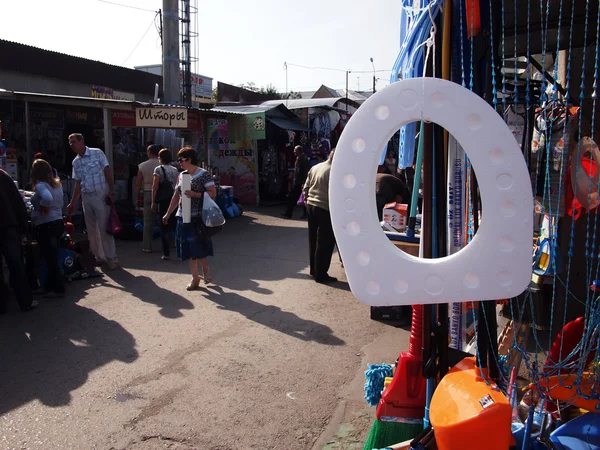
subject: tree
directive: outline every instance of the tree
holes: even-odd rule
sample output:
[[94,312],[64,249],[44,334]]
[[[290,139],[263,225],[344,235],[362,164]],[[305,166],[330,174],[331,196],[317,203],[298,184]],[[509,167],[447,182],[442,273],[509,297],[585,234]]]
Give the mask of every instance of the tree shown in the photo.
[[219,100],[218,99],[218,91],[217,87],[214,87],[212,90],[212,94],[211,99],[215,101]]
[[254,82],[247,82],[239,85],[239,87],[261,94],[281,99],[285,97],[284,94],[280,93],[273,84],[270,83],[265,86],[257,87]]
[[287,99],[301,99],[302,97],[300,92],[294,91],[290,91],[287,95]]

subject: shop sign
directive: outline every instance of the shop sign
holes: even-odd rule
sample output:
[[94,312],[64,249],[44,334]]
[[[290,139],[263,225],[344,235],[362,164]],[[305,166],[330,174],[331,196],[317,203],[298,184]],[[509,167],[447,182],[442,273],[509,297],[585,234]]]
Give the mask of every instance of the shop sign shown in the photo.
[[209,149],[210,154],[211,170],[218,174],[221,186],[229,186],[233,188],[234,195],[239,198],[242,204],[254,204],[257,199],[257,159],[253,147],[248,146],[241,142],[236,143],[234,138],[230,136],[228,119],[209,119],[208,123]]
[[198,111],[189,111],[188,114],[188,129],[191,130],[198,131],[202,131],[203,129],[202,117]]
[[91,97],[93,98],[106,99],[113,99],[113,89],[111,88],[106,87],[102,86],[92,85],[91,88]]
[[[201,97],[212,98],[212,79],[198,74],[191,73],[190,81],[191,83],[191,92],[193,97]],[[180,84],[183,91],[184,73],[180,71]]]
[[64,128],[64,116],[63,112],[59,110],[31,108],[30,113],[32,122],[39,123],[46,123],[48,127],[53,128]]
[[136,118],[135,111],[131,110],[132,111],[124,110],[112,110],[111,113],[111,117],[112,127],[136,128]]
[[170,128],[177,128],[188,129],[188,111],[184,108],[136,108],[136,127],[161,128],[167,129]]
[[230,133],[236,140],[241,141],[256,140],[265,139],[266,122],[264,113],[258,113],[256,114],[248,114],[231,118],[230,119]]
[[67,110],[66,113],[66,118],[69,123],[87,123],[89,118],[90,118],[88,112],[86,111],[71,110]]
[[113,98],[114,100],[118,100],[135,101],[135,95],[132,93],[125,92],[114,90],[113,93]]

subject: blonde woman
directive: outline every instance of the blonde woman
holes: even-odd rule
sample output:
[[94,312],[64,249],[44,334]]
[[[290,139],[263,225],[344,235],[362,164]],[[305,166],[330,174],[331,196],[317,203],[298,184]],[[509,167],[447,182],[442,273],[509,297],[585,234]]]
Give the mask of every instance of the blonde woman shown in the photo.
[[53,171],[48,162],[42,159],[37,159],[32,163],[31,176],[32,187],[35,193],[31,199],[34,209],[31,216],[34,231],[38,240],[41,256],[44,260],[47,268],[46,281],[43,287],[46,292],[45,297],[61,297],[65,295],[65,290],[62,275],[60,271],[58,260],[59,241],[64,232],[64,225],[62,212],[63,202],[63,191],[60,181],[54,177]]

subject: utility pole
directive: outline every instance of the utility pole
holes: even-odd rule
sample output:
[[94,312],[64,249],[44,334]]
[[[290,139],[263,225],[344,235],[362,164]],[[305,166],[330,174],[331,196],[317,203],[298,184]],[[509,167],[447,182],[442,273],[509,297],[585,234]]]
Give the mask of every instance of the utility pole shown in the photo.
[[191,71],[191,41],[190,24],[191,20],[190,15],[190,0],[182,0],[183,10],[181,20],[182,30],[181,30],[183,58],[181,62],[183,67],[183,104],[187,106],[192,106]]
[[180,104],[180,69],[179,46],[179,29],[178,0],[163,0],[163,10],[162,14],[163,20],[163,82],[164,102],[167,104]]
[[346,113],[348,113],[348,77],[350,72],[348,69],[346,72],[346,93],[345,97],[346,101]]
[[373,91],[373,95],[376,91],[376,80],[375,69],[373,59],[371,56],[370,61],[371,62],[373,69],[373,85],[372,89]]

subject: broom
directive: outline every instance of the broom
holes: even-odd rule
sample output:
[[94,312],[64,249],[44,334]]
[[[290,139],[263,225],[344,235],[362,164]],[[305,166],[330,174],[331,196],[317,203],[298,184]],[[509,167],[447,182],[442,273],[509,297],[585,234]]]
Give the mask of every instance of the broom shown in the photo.
[[391,382],[384,390],[378,405],[375,420],[362,450],[370,450],[374,448],[381,448],[414,438],[423,430],[423,417],[425,401],[425,380],[421,375],[421,347],[423,324],[423,305],[413,305],[412,321],[408,352],[401,352],[398,359],[398,365]]

